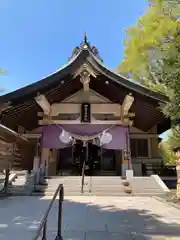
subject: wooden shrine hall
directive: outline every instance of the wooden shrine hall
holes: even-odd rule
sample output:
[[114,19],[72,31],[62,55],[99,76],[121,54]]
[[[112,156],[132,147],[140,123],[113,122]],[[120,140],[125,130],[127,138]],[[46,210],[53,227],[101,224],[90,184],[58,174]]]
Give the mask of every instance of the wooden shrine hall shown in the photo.
[[159,105],[168,101],[167,97],[162,95],[147,88],[112,71],[106,67],[96,47],[91,45],[88,41],[86,35],[80,45],[73,50],[72,55],[68,60],[67,64],[52,74],[39,81],[0,97],[0,102],[8,104],[1,114],[1,123],[17,132],[29,140],[28,148],[26,150],[26,158],[21,159],[20,168],[35,169],[45,165],[49,175],[54,175],[66,172],[66,174],[81,174],[81,171],[84,161],[88,171],[95,175],[104,174],[124,175],[127,169],[132,169],[135,175],[140,176],[142,173],[141,165],[142,161],[146,164],[162,163],[158,152],[159,134],[170,128],[170,121],[163,116],[159,109]]

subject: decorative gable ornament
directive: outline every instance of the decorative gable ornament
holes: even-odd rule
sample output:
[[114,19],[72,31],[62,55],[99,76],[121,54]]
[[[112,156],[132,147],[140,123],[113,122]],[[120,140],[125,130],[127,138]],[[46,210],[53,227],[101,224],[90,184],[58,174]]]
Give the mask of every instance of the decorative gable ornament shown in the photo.
[[75,77],[80,76],[80,81],[83,85],[85,91],[89,91],[89,84],[91,80],[91,76],[95,78],[96,78],[97,74],[97,71],[96,73],[89,64],[84,63],[75,73],[73,77],[73,78],[77,78]]
[[85,50],[89,50],[94,56],[95,57],[102,62],[103,62],[103,59],[100,57],[98,49],[97,50],[96,46],[90,44],[92,43],[88,42],[87,36],[85,32],[84,34],[84,38],[82,42],[81,42],[79,46],[77,46],[73,49],[71,57],[70,56],[69,61],[77,56],[81,51]]
[[90,81],[90,76],[91,74],[89,72],[89,70],[88,72],[85,68],[80,74],[80,82],[83,84],[88,84]]
[[90,76],[94,77],[95,79],[97,76],[98,72],[93,69],[89,64],[85,63],[81,65],[82,66],[78,68],[73,77],[74,78],[76,78],[78,75],[83,78],[86,77],[90,78]]

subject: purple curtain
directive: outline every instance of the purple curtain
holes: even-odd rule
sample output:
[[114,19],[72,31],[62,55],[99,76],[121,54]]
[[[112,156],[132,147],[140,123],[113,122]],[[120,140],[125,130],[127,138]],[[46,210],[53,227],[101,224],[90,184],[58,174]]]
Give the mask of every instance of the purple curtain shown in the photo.
[[112,133],[112,141],[108,144],[103,146],[103,148],[112,149],[125,149],[126,147],[126,134],[129,128],[120,126],[114,126],[102,124],[103,125],[85,124],[78,124],[76,125],[52,125],[44,126],[42,130],[42,147],[47,148],[57,148],[55,149],[68,147],[70,145],[64,144],[59,140],[59,135],[61,134],[62,130],[63,129],[68,132],[74,134],[82,136],[91,136],[99,134],[103,132],[104,130],[109,129],[108,132]]
[[112,135],[112,141],[108,144],[104,145],[103,148],[110,149],[115,149],[119,150],[126,149],[126,136],[128,129],[127,127],[117,126],[113,127],[113,128],[109,130],[109,133],[113,134]]

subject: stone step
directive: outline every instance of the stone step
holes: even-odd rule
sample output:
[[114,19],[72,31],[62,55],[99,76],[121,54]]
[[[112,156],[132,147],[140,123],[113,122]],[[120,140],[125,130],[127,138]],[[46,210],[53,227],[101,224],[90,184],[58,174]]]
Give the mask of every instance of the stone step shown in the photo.
[[142,193],[132,193],[133,196],[140,197],[144,197],[142,196],[149,197],[158,196],[162,196],[165,194],[161,192],[162,193],[158,192],[158,193],[151,192],[153,193],[146,193],[148,192],[144,193],[140,192]]
[[142,196],[146,196],[161,195],[165,194],[163,190],[155,179],[151,177],[134,177],[131,181],[130,179],[130,183],[132,187],[133,194],[135,195]]
[[[131,195],[124,192],[120,192],[118,193],[116,192],[112,193],[114,192],[109,193],[105,192],[107,193],[101,192],[92,192],[84,191],[84,193],[79,192],[81,191],[77,192],[67,192],[67,190],[64,194],[64,196],[83,196],[81,195],[86,196],[129,196]],[[30,195],[35,196],[53,196],[54,194],[54,192],[48,192],[50,191],[42,193],[40,192],[34,192]]]
[[[135,178],[130,181],[132,189],[132,194],[125,193],[125,187],[123,184],[123,180],[119,177],[115,176],[115,177],[110,176],[104,177],[85,177],[84,192],[82,195],[81,190],[81,182],[82,178],[79,176],[66,177],[58,176],[48,179],[48,186],[37,185],[37,189],[42,192],[33,192],[32,195],[39,196],[53,196],[59,184],[62,183],[64,186],[64,192],[65,196],[78,196],[85,195],[90,196],[88,195],[95,196],[153,196],[165,194],[154,179],[150,177],[144,178]],[[26,184],[25,183],[26,176],[20,176],[16,181],[10,188],[13,195],[26,195],[31,194],[22,186]]]
[[[88,177],[90,176],[85,176],[84,183],[84,194],[90,194],[94,196],[127,196],[127,195],[124,191],[124,186],[123,186],[121,178],[116,176],[109,176],[103,177],[105,176],[101,176],[95,177],[97,176]],[[63,184],[64,188],[65,195],[81,195],[81,187],[82,177],[80,176],[66,176],[68,177],[62,176],[58,176],[60,177],[54,177],[48,180],[48,187],[46,186],[38,187],[43,191],[44,189],[44,194],[47,195],[52,195],[52,193],[56,191],[57,186],[61,183]],[[88,193],[90,189],[91,193]]]
[[99,188],[101,187],[97,188],[99,187],[91,187],[92,191],[111,191],[109,192],[114,191],[120,191],[124,190],[124,187],[120,187],[116,188],[115,187],[111,188],[106,188],[105,186],[103,187]]

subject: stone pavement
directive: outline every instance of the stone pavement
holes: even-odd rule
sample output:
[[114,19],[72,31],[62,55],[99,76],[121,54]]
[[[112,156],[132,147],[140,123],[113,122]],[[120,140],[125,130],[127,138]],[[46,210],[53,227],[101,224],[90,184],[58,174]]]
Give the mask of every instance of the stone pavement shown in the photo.
[[[64,240],[111,240],[148,240],[152,239],[156,240],[175,239],[180,240],[180,211],[164,203],[152,198],[146,197],[90,197],[68,197],[64,203],[63,214],[63,232]],[[57,212],[57,205],[56,205],[49,217],[48,230],[49,239],[55,240],[56,230],[56,222],[54,217]]]
[[47,209],[48,207],[49,201],[43,201],[41,198],[37,197],[12,197],[10,198],[0,199],[0,240],[32,240],[32,238],[37,230],[39,226],[41,217]]
[[[67,197],[63,204],[63,239],[66,240],[122,240],[148,240],[152,239],[156,240],[175,239],[180,240],[180,210],[174,208],[164,203],[149,197],[91,197],[88,196],[84,197]],[[42,198],[32,197],[18,197],[5,200],[0,200],[0,240],[20,240],[24,239],[28,240],[32,240],[35,233],[39,225],[40,218],[49,205],[51,197],[46,196]],[[57,226],[57,221],[58,201],[56,200],[48,219],[48,236],[47,240],[54,240],[56,235]]]

